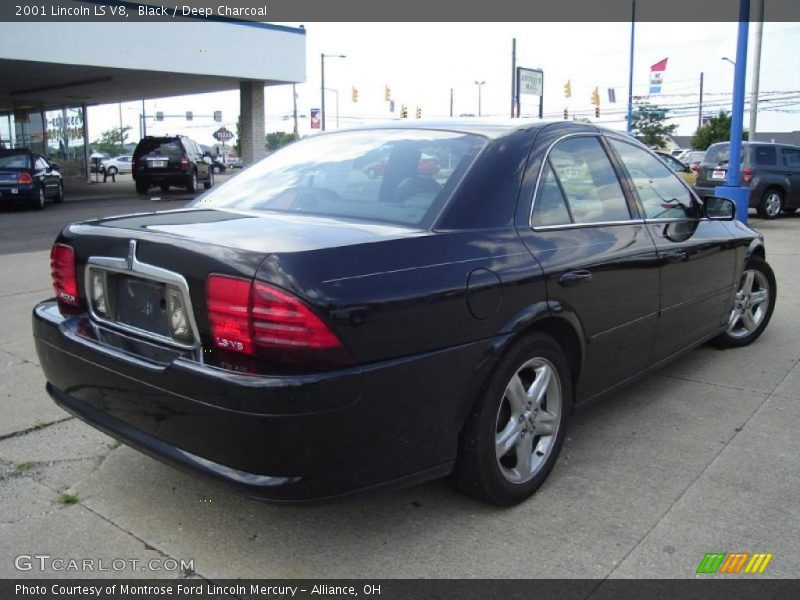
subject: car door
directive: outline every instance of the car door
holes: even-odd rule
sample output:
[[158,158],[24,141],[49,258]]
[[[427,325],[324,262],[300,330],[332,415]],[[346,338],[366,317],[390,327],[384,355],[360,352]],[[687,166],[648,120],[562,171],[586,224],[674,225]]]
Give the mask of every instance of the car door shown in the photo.
[[34,155],[34,168],[35,172],[34,177],[44,188],[46,196],[51,196],[53,193],[53,176],[48,162],[41,155]]
[[585,400],[635,375],[648,367],[657,322],[659,274],[655,246],[631,198],[624,191],[602,138],[595,134],[579,134],[566,137],[552,145],[540,164],[529,227],[520,230],[521,237],[545,273],[548,299],[554,311],[570,311],[581,325],[587,343],[585,360],[577,390],[578,400]]
[[703,217],[702,205],[692,191],[685,185],[656,157],[644,148],[619,138],[610,138],[609,144],[622,164],[656,246],[660,262],[660,278],[661,288],[658,326],[653,353],[654,363],[665,359],[686,347],[716,332],[726,323],[734,288],[736,257],[733,237],[723,222],[710,220]]

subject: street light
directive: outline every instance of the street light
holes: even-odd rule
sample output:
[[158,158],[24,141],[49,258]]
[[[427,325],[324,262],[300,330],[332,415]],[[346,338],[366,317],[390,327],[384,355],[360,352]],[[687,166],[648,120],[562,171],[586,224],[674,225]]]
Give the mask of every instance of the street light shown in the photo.
[[483,81],[477,81],[477,79],[474,83],[478,88],[478,117],[482,116],[481,113],[481,98],[482,98],[481,94],[482,86],[487,82]]
[[729,62],[731,64],[735,67],[736,65],[735,61],[734,61],[727,57],[722,57],[722,60],[725,61]]
[[321,129],[323,132],[326,128],[325,113],[325,58],[346,58],[346,55],[339,55],[327,54],[321,53],[321,107],[320,111],[321,115]]

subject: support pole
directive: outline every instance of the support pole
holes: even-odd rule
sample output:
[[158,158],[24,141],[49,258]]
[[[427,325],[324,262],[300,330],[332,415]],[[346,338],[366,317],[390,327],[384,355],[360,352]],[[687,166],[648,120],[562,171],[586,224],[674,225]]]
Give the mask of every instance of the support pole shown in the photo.
[[321,56],[321,107],[320,111],[321,121],[321,131],[325,131],[326,127],[325,108],[325,74],[324,70],[325,64],[325,57],[324,52]]
[[754,17],[755,25],[755,40],[753,62],[753,74],[751,88],[750,113],[749,126],[749,133],[748,140],[754,142],[757,128],[757,120],[761,51],[763,32],[764,8],[764,0],[755,0],[755,13]]
[[629,134],[632,130],[632,122],[633,118],[632,111],[632,98],[633,82],[634,60],[634,49],[635,27],[636,0],[632,0],[631,34],[630,43],[629,79],[628,94],[627,127]]
[[512,49],[511,78],[511,118],[514,118],[515,114],[516,88],[516,38],[512,38]]
[[698,129],[702,127],[703,123],[702,121],[703,115],[703,101],[704,79],[704,74],[702,71],[700,74],[699,105],[698,124]]

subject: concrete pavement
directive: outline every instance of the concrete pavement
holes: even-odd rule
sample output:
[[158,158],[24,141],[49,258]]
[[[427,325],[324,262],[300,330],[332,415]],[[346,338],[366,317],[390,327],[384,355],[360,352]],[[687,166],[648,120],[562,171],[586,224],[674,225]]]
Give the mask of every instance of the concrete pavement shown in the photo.
[[[122,446],[59,410],[47,397],[30,336],[30,310],[35,301],[50,294],[48,252],[0,256],[0,297],[4,311],[0,321],[0,398],[4,414],[0,426],[0,577],[105,575],[14,569],[14,557],[25,552],[75,557],[193,560],[194,576],[211,578],[234,577],[579,577],[692,578],[705,552],[773,552],[765,577],[796,577],[800,569],[800,435],[800,271],[800,217],[751,222],[766,234],[768,259],[777,273],[779,296],[772,322],[760,340],[750,348],[722,351],[704,346],[622,393],[577,414],[557,466],[540,492],[520,506],[502,511],[461,496],[441,482],[330,504],[299,507],[277,507],[244,499]],[[106,575],[143,576],[192,576],[187,572],[123,571]],[[74,505],[59,504],[58,499],[64,492],[78,497]]]

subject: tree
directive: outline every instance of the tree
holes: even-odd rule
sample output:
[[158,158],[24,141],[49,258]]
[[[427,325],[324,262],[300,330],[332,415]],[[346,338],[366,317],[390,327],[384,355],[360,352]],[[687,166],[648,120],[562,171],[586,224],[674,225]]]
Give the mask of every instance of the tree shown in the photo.
[[632,130],[635,136],[640,139],[643,143],[650,147],[664,148],[667,144],[667,136],[671,135],[677,128],[677,124],[665,125],[668,110],[648,103],[639,103],[633,113],[632,120]]
[[274,151],[296,140],[294,133],[279,132],[268,133],[266,136],[266,145],[268,151]]
[[122,128],[115,128],[102,132],[99,138],[92,143],[92,147],[98,152],[113,155],[122,154],[124,151],[124,145],[127,141],[128,133],[132,127],[127,126]]
[[241,157],[241,142],[240,144],[241,136],[241,115],[238,115],[236,123],[236,140],[233,145],[235,149],[237,156]]
[[[698,128],[692,139],[692,148],[699,150],[705,150],[711,145],[715,143],[730,140],[731,120],[731,115],[725,111],[721,111],[717,116],[710,117],[706,124]],[[748,132],[743,129],[742,140],[748,139]]]

